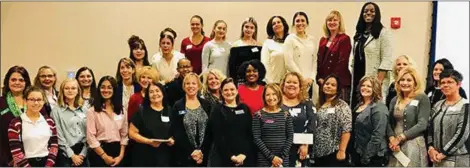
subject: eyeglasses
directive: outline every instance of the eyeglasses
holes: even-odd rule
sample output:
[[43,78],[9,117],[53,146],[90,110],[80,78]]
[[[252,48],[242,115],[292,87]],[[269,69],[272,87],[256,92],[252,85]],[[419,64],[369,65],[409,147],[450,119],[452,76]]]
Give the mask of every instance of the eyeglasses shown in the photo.
[[193,67],[190,65],[186,65],[188,66],[180,66],[177,68],[184,69],[182,68],[188,69]]
[[49,75],[41,75],[38,77],[43,78],[52,78],[56,76],[52,74],[47,74]]
[[37,98],[39,99],[29,98],[26,100],[34,103],[39,102],[37,103],[42,103],[43,101],[43,99]]
[[452,85],[456,83],[457,82],[450,80],[452,81],[444,81],[440,82],[440,85]]

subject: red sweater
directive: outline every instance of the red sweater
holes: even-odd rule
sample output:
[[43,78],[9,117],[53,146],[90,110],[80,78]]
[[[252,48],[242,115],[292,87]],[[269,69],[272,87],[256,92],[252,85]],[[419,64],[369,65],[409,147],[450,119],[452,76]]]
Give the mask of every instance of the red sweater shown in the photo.
[[140,105],[143,103],[144,99],[144,98],[140,92],[136,92],[138,93],[134,93],[129,99],[128,108],[128,120],[131,120],[134,113],[135,114],[138,110]]
[[[23,152],[23,145],[20,139],[20,135],[22,130],[22,122],[19,117],[13,119],[9,125],[8,134],[9,144],[13,158],[14,162],[17,165],[14,167],[32,167],[29,163],[27,158],[25,158],[25,154]],[[56,128],[55,124],[52,118],[44,116],[52,132],[52,135],[49,140],[48,145],[49,154],[46,163],[45,167],[52,167],[54,166],[58,151],[58,140]]]
[[256,112],[262,109],[264,105],[263,104],[263,94],[264,86],[260,84],[257,90],[252,90],[248,88],[243,84],[241,84],[238,89],[239,93],[240,101],[248,106],[252,115],[253,116],[255,112]]
[[351,51],[351,41],[349,36],[345,34],[338,34],[331,44],[327,51],[326,46],[328,42],[328,38],[322,37],[319,43],[318,55],[317,62],[317,77],[316,75],[317,82],[320,78],[324,79],[331,74],[335,74],[339,77],[341,82],[343,86],[341,87],[349,87],[351,84],[351,74],[348,67],[349,65],[349,59]]
[[189,37],[183,39],[181,43],[181,47],[180,52],[184,54],[185,54],[186,58],[188,58],[191,62],[191,64],[193,68],[193,72],[199,74],[202,72],[202,59],[201,57],[203,48],[206,42],[210,41],[210,38],[205,36],[204,35],[204,39],[198,44],[193,44],[190,39]]

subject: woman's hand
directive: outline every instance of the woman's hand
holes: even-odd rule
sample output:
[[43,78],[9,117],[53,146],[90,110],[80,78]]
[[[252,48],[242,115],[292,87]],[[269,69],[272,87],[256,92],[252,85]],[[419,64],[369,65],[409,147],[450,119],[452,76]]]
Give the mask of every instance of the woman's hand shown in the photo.
[[336,156],[337,160],[342,161],[346,159],[346,156],[345,151],[340,150],[338,151]]
[[282,165],[283,161],[282,159],[276,156],[275,156],[272,161],[272,165],[275,167],[280,167]]
[[114,158],[114,164],[110,166],[114,166],[113,167],[118,165],[119,163],[120,165],[121,160],[122,162],[123,157],[124,156],[120,155],[119,156]]
[[73,164],[71,165],[76,166],[80,166],[83,162],[83,158],[78,155],[72,155],[71,159]]
[[115,161],[112,157],[107,155],[108,154],[103,154],[102,158],[107,165],[112,165],[116,162]]
[[308,154],[308,145],[304,145],[306,144],[302,145],[301,145],[297,152],[299,155],[299,159],[302,160],[306,159],[306,158]]
[[173,138],[171,136],[169,139],[169,142],[167,142],[168,147],[169,146],[173,146],[175,142]]

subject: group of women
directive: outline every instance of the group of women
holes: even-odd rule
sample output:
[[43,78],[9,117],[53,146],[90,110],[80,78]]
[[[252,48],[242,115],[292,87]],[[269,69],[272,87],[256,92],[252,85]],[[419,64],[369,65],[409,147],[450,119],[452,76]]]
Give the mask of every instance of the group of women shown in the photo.
[[[149,61],[147,49],[143,40],[133,35],[128,41],[130,49],[129,58],[122,58],[118,63],[115,77],[103,75],[98,82],[91,68],[83,67],[78,70],[75,79],[65,79],[56,91],[57,74],[52,67],[41,66],[32,84],[27,70],[21,66],[13,66],[6,73],[0,101],[0,166],[143,166],[192,166],[224,167],[229,166],[293,167],[306,166],[423,166],[470,167],[469,141],[470,117],[465,92],[460,88],[463,78],[446,58],[436,61],[433,67],[433,79],[425,90],[425,84],[416,72],[413,61],[406,55],[398,56],[393,62],[391,54],[390,35],[380,22],[380,9],[375,3],[369,2],[362,7],[352,45],[344,30],[344,24],[340,13],[334,10],[326,18],[323,27],[326,36],[321,39],[316,54],[312,36],[305,32],[310,20],[304,12],[297,12],[293,18],[294,33],[289,35],[289,26],[282,16],[273,16],[268,23],[267,29],[268,38],[261,47],[257,40],[258,27],[253,17],[243,22],[240,40],[232,44],[226,41],[227,24],[222,20],[216,21],[209,39],[204,35],[202,17],[195,15],[189,20],[193,34],[183,40],[180,52],[174,50],[173,45],[177,35],[170,27],[160,33],[160,51]],[[351,48],[354,57],[350,63]]]

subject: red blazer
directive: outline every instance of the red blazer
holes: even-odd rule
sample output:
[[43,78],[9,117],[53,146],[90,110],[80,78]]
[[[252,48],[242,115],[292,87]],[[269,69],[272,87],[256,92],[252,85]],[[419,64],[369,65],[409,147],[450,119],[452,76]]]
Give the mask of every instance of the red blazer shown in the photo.
[[338,34],[332,42],[326,52],[326,46],[328,42],[328,38],[322,37],[319,43],[319,47],[317,55],[317,75],[316,77],[317,81],[321,78],[323,79],[331,74],[336,74],[340,79],[343,88],[351,85],[351,74],[348,67],[349,65],[349,59],[351,51],[352,46],[351,45],[351,41],[349,36],[345,34]]

